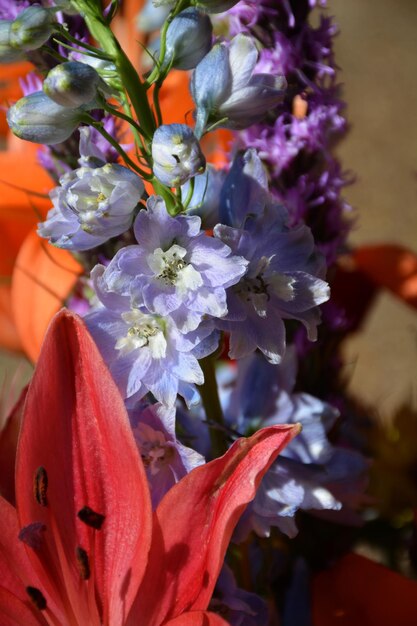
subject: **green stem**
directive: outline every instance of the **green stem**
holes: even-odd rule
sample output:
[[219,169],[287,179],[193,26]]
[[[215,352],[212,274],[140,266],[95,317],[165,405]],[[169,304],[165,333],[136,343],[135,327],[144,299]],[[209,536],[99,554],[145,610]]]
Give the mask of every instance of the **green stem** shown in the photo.
[[168,213],[171,215],[176,215],[176,210],[177,200],[175,196],[169,188],[164,185],[154,176],[151,180],[154,190],[156,195],[160,195],[164,199],[167,209]]
[[104,101],[101,105],[103,109],[115,116],[128,122],[132,127],[134,129],[144,136],[148,140],[150,139],[145,133],[143,129],[134,120],[130,115],[123,113],[117,109],[113,107]]
[[74,3],[81,12],[92,35],[99,43],[107,55],[109,55],[116,66],[121,82],[125,89],[128,95],[140,125],[148,136],[153,136],[156,127],[154,118],[146,96],[146,90],[131,62],[122,49],[118,41],[112,32],[105,20],[98,5],[91,2],[91,0],[76,0]]
[[195,177],[193,177],[189,182],[189,187],[186,198],[185,199],[183,205],[185,210],[187,209],[189,205],[193,195],[195,187]]
[[161,68],[165,59],[166,49],[166,37],[168,28],[173,19],[183,10],[188,7],[190,3],[189,0],[179,0],[176,6],[171,10],[162,27],[160,33],[160,47],[159,58],[156,65],[147,79],[146,84],[148,88],[156,81],[162,83],[166,74],[166,70],[161,75]]
[[123,159],[127,165],[128,165],[138,173],[143,179],[149,180],[150,174],[142,170],[137,165],[127,154],[114,138],[105,130],[102,124],[94,120],[87,122],[98,130],[103,137],[114,147]]
[[214,360],[210,357],[205,357],[199,361],[204,374],[204,381],[203,385],[199,386],[199,390],[206,415],[208,421],[215,425],[210,427],[210,434],[213,453],[215,457],[223,455],[227,449],[227,445],[224,430],[224,419],[219,397],[217,383],[215,375]]

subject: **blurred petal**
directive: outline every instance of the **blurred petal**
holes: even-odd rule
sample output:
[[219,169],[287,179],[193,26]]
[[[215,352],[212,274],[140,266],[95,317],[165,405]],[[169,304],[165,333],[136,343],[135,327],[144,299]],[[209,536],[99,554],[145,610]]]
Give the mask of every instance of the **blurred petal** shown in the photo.
[[384,287],[392,292],[412,307],[417,308],[417,255],[412,251],[398,245],[392,244],[380,244],[382,245],[366,246],[360,247],[353,252],[353,256],[356,266],[367,276],[379,286]]
[[356,554],[348,554],[331,568],[318,574],[313,581],[313,626],[374,626],[410,626],[417,623],[417,583],[402,576],[385,567]]
[[22,392],[15,406],[11,412],[0,434],[0,492],[3,497],[14,505],[15,499],[15,466],[17,445],[24,405],[27,391],[27,386]]
[[33,230],[27,237],[20,249],[16,262],[12,279],[12,307],[14,319],[24,350],[32,361],[37,360],[44,335],[52,317],[62,306],[75,284],[82,269],[69,252],[49,245],[39,238]]

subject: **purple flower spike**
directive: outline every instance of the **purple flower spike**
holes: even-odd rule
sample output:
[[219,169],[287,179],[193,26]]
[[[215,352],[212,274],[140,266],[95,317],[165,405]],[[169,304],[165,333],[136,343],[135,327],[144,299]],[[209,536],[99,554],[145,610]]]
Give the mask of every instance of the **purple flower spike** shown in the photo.
[[205,315],[220,318],[227,314],[226,297],[226,288],[238,282],[246,270],[247,261],[239,256],[233,256],[229,247],[217,239],[208,236],[200,230],[201,220],[196,216],[186,216],[170,217],[162,199],[158,197],[148,199],[147,210],[141,210],[133,226],[139,246],[130,246],[119,251],[108,267],[103,278],[108,290],[112,291],[116,282],[119,286],[122,280],[128,283],[129,294],[137,307],[145,307],[150,313],[161,316],[170,315],[181,333],[196,330]]

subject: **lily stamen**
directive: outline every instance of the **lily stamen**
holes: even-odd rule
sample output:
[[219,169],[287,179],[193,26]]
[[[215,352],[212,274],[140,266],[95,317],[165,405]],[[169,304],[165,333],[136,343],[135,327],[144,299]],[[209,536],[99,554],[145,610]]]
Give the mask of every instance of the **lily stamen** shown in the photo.
[[44,467],[39,466],[35,473],[33,487],[34,496],[36,500],[40,506],[46,507],[48,503],[47,499],[48,479],[47,473]]

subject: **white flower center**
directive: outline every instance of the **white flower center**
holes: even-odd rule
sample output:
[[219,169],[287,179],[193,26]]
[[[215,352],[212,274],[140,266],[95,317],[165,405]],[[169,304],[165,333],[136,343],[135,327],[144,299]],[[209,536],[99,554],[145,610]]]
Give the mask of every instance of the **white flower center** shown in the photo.
[[147,259],[149,266],[155,274],[156,278],[161,281],[166,285],[175,285],[178,294],[184,296],[189,291],[194,291],[204,283],[199,272],[190,264],[185,259],[187,253],[186,249],[174,243],[167,251],[163,251],[161,248],[157,248]]
[[164,334],[160,321],[154,316],[143,313],[136,309],[134,309],[121,315],[122,319],[129,325],[126,335],[117,340],[115,347],[118,350],[124,355],[141,348],[146,347],[150,350],[152,358],[157,359],[164,358],[166,354],[167,343]]
[[285,302],[293,300],[295,296],[294,287],[295,279],[287,275],[277,272],[270,272],[265,275],[265,271],[269,268],[270,260],[266,257],[261,257],[254,271],[251,272],[252,276],[243,279],[237,286],[236,291],[245,301],[251,302],[260,317],[266,317],[266,312],[267,304],[272,294]]

